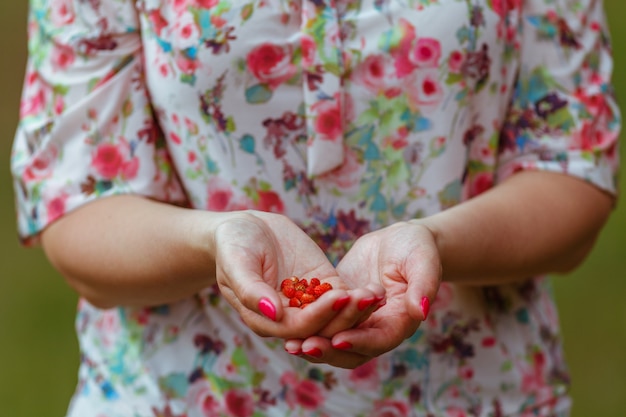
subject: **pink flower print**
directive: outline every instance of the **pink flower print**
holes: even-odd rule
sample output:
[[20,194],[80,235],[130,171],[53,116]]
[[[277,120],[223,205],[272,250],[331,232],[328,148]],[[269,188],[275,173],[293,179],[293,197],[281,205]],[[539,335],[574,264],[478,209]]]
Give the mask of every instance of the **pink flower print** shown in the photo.
[[310,36],[304,34],[301,39],[302,66],[306,68],[313,66],[315,62],[315,58],[316,46],[314,39]]
[[455,50],[456,51],[452,51],[448,59],[448,67],[451,73],[458,73],[461,71],[464,60],[464,55],[461,51]]
[[66,209],[66,203],[68,196],[64,192],[45,201],[45,204],[48,224],[59,218],[65,213]]
[[446,408],[446,413],[445,415],[449,417],[467,417],[465,410],[459,407],[453,406],[451,406]]
[[210,9],[214,7],[218,4],[219,4],[219,0],[194,0],[192,4],[199,8]]
[[437,70],[419,70],[414,73],[414,82],[410,83],[407,89],[408,98],[413,105],[424,111],[433,109],[440,104],[443,98],[443,90],[437,76]]
[[374,359],[350,371],[349,379],[355,386],[359,390],[367,390],[374,389],[380,385],[380,377],[378,373],[378,361]]
[[53,47],[51,57],[51,61],[52,67],[56,70],[64,70],[74,63],[75,59],[75,53],[73,49],[69,46],[63,44],[55,43]]
[[200,66],[200,62],[197,60],[189,57],[183,54],[179,54],[176,58],[176,65],[180,71],[184,74],[189,75],[193,75]]
[[188,2],[188,0],[169,0],[171,6],[176,13],[178,15],[179,15],[185,12],[187,8]]
[[38,181],[49,177],[52,173],[53,166],[58,154],[57,148],[52,145],[39,151],[30,164],[24,169],[23,179],[25,182]]
[[505,17],[508,13],[510,11],[520,7],[522,0],[492,0],[492,7],[493,11],[501,17]]
[[276,192],[272,191],[268,191],[258,190],[258,198],[257,209],[261,211],[278,213],[282,214],[284,211],[284,205],[280,197]]
[[138,172],[140,162],[138,157],[134,157],[131,159],[123,163],[121,169],[121,174],[123,179],[128,180],[135,178]]
[[91,164],[98,174],[104,178],[110,180],[115,178],[119,173],[124,161],[123,155],[115,144],[103,143],[97,147],[92,156],[92,160]]
[[34,94],[24,98],[20,104],[20,117],[24,118],[25,117],[35,115],[41,113],[45,107],[46,101],[46,95],[45,90],[41,89]]
[[267,85],[270,89],[275,89],[282,83],[294,76],[297,70],[296,66],[291,63],[292,56],[290,48],[277,45],[270,43],[263,43],[248,53],[246,60],[248,69],[254,76],[260,82]]
[[320,388],[315,382],[308,380],[299,381],[297,375],[292,372],[287,372],[281,376],[280,383],[286,388],[285,400],[291,409],[293,409],[299,406],[306,409],[313,410],[317,409],[323,404],[324,400],[323,394]]
[[186,396],[187,402],[191,405],[193,409],[201,411],[201,416],[206,417],[219,417],[220,415],[221,407],[219,401],[213,396],[214,394],[211,386],[205,379],[198,379],[192,383],[187,391]]
[[156,9],[149,12],[148,17],[157,36],[161,36],[162,30],[167,27],[169,23],[163,16],[160,9]]
[[342,164],[335,169],[322,175],[317,178],[318,182],[323,181],[330,184],[333,184],[341,189],[349,189],[359,184],[362,173],[362,167],[359,162],[357,154],[353,150],[347,146],[344,146],[344,160]]
[[50,18],[54,26],[59,27],[70,24],[75,20],[75,14],[72,0],[53,0],[49,6],[50,10]]
[[214,177],[208,180],[208,185],[207,189],[208,193],[207,198],[207,209],[211,211],[224,211],[228,209],[233,197],[233,192],[230,186],[226,181],[216,177]]
[[382,55],[369,55],[356,69],[353,76],[354,82],[363,85],[373,92],[378,92],[385,89],[387,76],[385,69],[386,68],[385,61],[385,57]]
[[190,13],[184,13],[178,18],[174,27],[174,45],[180,49],[186,49],[198,45],[200,36],[200,31],[192,14]]
[[238,417],[248,417],[253,415],[254,411],[254,403],[252,397],[248,392],[241,390],[234,389],[226,392],[225,399],[226,408],[229,416]]
[[374,403],[374,409],[370,416],[373,417],[408,417],[410,408],[405,402],[389,399],[385,400],[379,400]]
[[585,121],[581,129],[573,135],[572,147],[576,149],[577,148],[586,151],[599,151],[615,147],[618,136],[617,132],[607,130],[600,128],[593,122]]
[[439,40],[432,38],[419,38],[414,44],[412,49],[409,52],[408,58],[416,67],[430,68],[438,67],[441,54],[441,46]]

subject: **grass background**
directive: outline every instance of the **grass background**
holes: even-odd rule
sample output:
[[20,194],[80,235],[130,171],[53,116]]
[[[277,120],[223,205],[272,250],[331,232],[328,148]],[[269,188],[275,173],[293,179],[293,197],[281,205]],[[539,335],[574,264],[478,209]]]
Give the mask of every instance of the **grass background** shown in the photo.
[[[56,272],[49,266],[40,250],[27,250],[20,247],[16,240],[12,188],[9,171],[10,148],[17,120],[19,97],[25,61],[25,33],[26,1],[1,0],[0,5],[0,95],[0,417],[58,417],[63,416],[75,385],[78,355],[73,326],[76,297]],[[573,378],[574,417],[626,417],[626,233],[626,203],[622,199],[591,255],[577,271],[565,277],[555,278],[556,293],[564,332],[566,353]],[[621,21],[626,12],[626,2],[622,0],[605,0],[615,51],[615,81],[619,96],[626,102],[626,25]],[[623,160],[626,161],[626,144],[622,149]]]

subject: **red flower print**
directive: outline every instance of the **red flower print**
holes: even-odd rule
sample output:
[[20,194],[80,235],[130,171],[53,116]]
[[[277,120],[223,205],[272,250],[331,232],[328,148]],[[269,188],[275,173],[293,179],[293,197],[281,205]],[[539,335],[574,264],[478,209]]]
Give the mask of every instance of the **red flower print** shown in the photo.
[[201,65],[199,61],[195,59],[190,58],[183,54],[179,54],[176,58],[176,65],[182,73],[189,75],[193,75],[200,66]]
[[291,409],[293,409],[299,406],[306,409],[314,410],[320,407],[324,401],[323,394],[319,386],[315,382],[308,380],[299,381],[297,375],[292,372],[287,372],[281,376],[280,383],[286,388],[285,400]]
[[69,46],[62,44],[55,43],[52,52],[51,61],[52,67],[56,70],[64,70],[74,63],[75,59],[75,53],[73,49]]
[[373,389],[379,386],[380,382],[380,378],[377,369],[377,360],[373,359],[358,367],[350,371],[349,380],[355,385],[357,389]]
[[237,417],[248,417],[253,415],[254,411],[254,403],[252,397],[248,392],[242,390],[233,389],[225,393],[225,402],[227,410],[230,416]]
[[372,413],[371,412],[371,417],[405,417],[409,415],[409,406],[405,403],[400,401],[388,399],[384,400],[376,401],[374,405],[374,409]]
[[439,66],[439,60],[441,56],[441,48],[440,43],[437,39],[431,38],[418,38],[414,44],[412,49],[409,53],[409,60],[418,67],[431,68]]
[[295,75],[297,68],[291,62],[291,50],[287,47],[283,47],[269,43],[264,43],[251,50],[247,56],[247,66],[250,72],[262,83],[267,85],[273,89],[277,87],[282,83]]
[[448,65],[450,72],[457,73],[461,71],[464,59],[464,55],[461,51],[455,50],[450,55],[448,61]]
[[307,35],[303,35],[301,39],[302,66],[306,68],[313,66],[315,62],[315,53],[316,45],[313,38]]
[[91,165],[99,175],[106,179],[113,179],[118,175],[124,162],[124,159],[122,154],[116,145],[105,143],[98,146],[92,157]]
[[341,98],[340,94],[336,94],[332,100],[323,100],[313,104],[311,109],[316,118],[314,125],[314,129],[321,139],[333,141],[339,140],[343,134],[343,118],[350,118],[351,108],[351,103],[345,102],[344,114],[342,114],[341,103]]
[[493,184],[493,175],[490,173],[480,173],[472,177],[470,185],[469,196],[472,197],[476,196],[486,191],[491,188],[492,188]]
[[26,182],[41,180],[51,176],[53,164],[57,157],[58,154],[57,147],[51,146],[41,150],[26,168],[23,175],[23,180]]
[[225,180],[214,177],[208,181],[207,209],[213,211],[225,211],[228,209],[233,197],[233,192],[229,184]]
[[257,209],[261,211],[279,213],[284,213],[284,205],[280,197],[276,192],[272,191],[263,191],[259,190],[258,195],[259,201],[258,199]]

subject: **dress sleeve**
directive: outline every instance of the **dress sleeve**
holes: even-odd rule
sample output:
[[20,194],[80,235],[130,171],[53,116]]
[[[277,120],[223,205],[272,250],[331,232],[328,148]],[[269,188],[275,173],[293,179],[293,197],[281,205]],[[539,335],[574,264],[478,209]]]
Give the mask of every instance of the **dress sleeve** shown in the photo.
[[539,169],[565,173],[585,180],[610,193],[617,194],[617,178],[619,158],[618,139],[621,124],[619,110],[614,97],[611,84],[613,62],[602,0],[526,0],[522,7],[520,67],[511,104],[500,137],[497,180],[501,181],[513,173],[525,169]]
[[29,54],[20,110],[20,120],[13,146],[11,165],[15,188],[19,235],[25,244],[36,242],[39,232],[49,224],[71,210],[97,198],[123,193],[133,193],[168,202],[184,204],[185,198],[151,107],[144,79],[140,28],[133,0],[31,0],[28,21],[28,44]]

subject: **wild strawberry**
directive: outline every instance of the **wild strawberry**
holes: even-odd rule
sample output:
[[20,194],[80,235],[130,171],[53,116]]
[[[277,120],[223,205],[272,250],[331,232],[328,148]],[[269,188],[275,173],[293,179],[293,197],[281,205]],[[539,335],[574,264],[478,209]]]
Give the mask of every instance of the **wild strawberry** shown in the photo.
[[314,285],[310,285],[306,288],[305,293],[308,294],[314,295],[314,291],[315,287]]
[[289,304],[290,307],[299,307],[301,306],[301,302],[298,298],[294,297],[290,299]]
[[305,293],[302,296],[299,300],[300,300],[302,304],[309,303],[310,303],[316,300],[316,298],[314,295]]
[[282,290],[283,294],[288,298],[291,298],[295,296],[296,290],[293,286],[284,286]]
[[316,298],[318,298],[324,293],[332,289],[332,285],[330,283],[326,283],[326,282],[315,287],[315,294]]
[[318,278],[312,278],[310,281],[310,285],[315,287],[316,286],[320,285],[321,282],[320,281]]
[[305,294],[304,291],[295,290],[297,291],[295,292],[293,297],[298,298],[296,299],[301,300],[303,295]]

